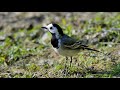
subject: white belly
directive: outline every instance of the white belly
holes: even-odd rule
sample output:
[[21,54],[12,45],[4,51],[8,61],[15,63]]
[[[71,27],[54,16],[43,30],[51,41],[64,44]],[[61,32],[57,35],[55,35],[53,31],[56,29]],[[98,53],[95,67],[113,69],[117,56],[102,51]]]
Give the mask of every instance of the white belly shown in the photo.
[[59,48],[59,49],[54,48],[55,51],[59,54],[63,56],[74,56],[78,54],[79,52],[79,50],[73,50],[63,49]]

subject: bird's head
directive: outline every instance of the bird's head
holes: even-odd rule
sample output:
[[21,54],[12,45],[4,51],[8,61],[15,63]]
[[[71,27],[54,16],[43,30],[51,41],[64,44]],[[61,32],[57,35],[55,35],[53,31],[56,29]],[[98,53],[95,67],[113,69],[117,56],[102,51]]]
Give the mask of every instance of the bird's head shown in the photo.
[[59,37],[64,35],[64,34],[61,27],[57,24],[54,23],[50,24],[41,28],[46,29],[53,35],[54,35],[59,38]]

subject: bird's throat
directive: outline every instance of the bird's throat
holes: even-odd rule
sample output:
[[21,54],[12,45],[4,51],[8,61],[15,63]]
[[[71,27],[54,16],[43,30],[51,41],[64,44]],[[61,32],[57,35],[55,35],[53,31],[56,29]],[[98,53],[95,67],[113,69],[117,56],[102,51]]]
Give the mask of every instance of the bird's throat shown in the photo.
[[59,43],[58,39],[59,40],[56,36],[57,35],[53,34],[52,35],[51,43],[54,48],[59,48],[58,43]]

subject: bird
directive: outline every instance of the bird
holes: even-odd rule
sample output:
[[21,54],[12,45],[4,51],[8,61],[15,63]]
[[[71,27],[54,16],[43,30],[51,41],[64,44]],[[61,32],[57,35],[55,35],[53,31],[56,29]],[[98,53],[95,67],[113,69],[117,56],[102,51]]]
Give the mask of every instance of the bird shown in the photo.
[[62,28],[60,27],[61,26],[55,23],[51,23],[49,24],[40,28],[45,29],[50,32],[52,36],[51,41],[51,45],[52,43],[53,48],[55,51],[56,52],[61,55],[66,57],[66,63],[68,59],[69,56],[71,58],[70,62],[70,66],[71,68],[72,58],[73,56],[77,55],[80,51],[85,50],[89,50],[99,52],[101,52],[95,49],[90,48],[86,45],[84,45],[79,41],[76,39],[69,36],[64,33]]

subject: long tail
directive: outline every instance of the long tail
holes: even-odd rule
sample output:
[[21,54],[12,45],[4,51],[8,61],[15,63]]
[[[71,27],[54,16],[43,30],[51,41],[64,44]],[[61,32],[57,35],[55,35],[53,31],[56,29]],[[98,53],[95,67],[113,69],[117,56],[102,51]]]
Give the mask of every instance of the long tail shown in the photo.
[[81,45],[81,47],[87,50],[96,51],[97,52],[101,52],[102,54],[102,52],[95,49],[92,49],[85,45]]
[[100,52],[100,51],[93,49],[86,47],[84,49],[90,50],[98,52]]

